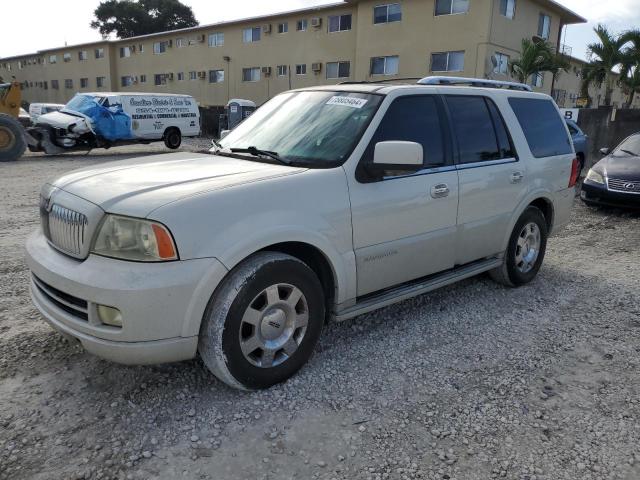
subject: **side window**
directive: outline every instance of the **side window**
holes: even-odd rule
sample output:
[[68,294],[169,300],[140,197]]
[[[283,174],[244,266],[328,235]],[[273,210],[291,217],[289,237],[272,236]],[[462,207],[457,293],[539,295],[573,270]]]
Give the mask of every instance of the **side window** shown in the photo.
[[389,106],[363,157],[365,163],[372,163],[376,143],[387,141],[409,141],[421,144],[423,148],[425,168],[443,166],[446,162],[445,132],[441,120],[441,113],[436,96],[405,96],[397,99]]
[[568,154],[572,153],[572,142],[563,124],[563,120],[551,100],[547,100],[535,98],[511,97],[509,102],[516,116],[526,138],[530,149],[534,157],[540,158]]
[[578,134],[578,130],[570,123],[567,123],[567,125],[571,135],[575,135]]
[[489,108],[492,117],[497,139],[501,154],[501,158],[513,158],[517,156],[503,118],[498,109],[492,100],[485,98],[485,100]]
[[459,164],[465,164],[496,160],[505,158],[498,143],[498,136],[494,127],[494,121],[484,98],[476,96],[445,96],[450,113],[454,131],[456,135],[459,151]]

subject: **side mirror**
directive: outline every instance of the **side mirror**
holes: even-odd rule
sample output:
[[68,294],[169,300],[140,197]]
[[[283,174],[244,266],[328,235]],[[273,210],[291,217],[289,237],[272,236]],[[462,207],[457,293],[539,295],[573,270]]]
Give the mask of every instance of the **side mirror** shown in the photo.
[[610,153],[610,149],[605,147],[600,149],[599,152],[604,156],[608,155]]
[[368,165],[368,169],[376,173],[380,173],[387,170],[413,172],[423,169],[424,156],[423,147],[419,143],[404,141],[386,141],[377,143],[375,146],[373,163]]
[[231,131],[232,130],[222,130],[220,134],[220,140],[224,139]]

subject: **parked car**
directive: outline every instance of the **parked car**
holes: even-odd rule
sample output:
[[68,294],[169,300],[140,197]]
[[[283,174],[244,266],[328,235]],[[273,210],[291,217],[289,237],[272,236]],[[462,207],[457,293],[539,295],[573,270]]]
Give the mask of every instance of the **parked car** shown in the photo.
[[[147,364],[191,359],[198,353],[212,372],[229,385],[241,388],[264,388],[291,377],[310,357],[326,320],[345,320],[487,271],[500,283],[516,288],[534,280],[543,262],[548,237],[569,222],[578,165],[568,131],[554,100],[523,85],[482,80],[437,78],[422,79],[417,85],[355,84],[310,88],[283,93],[270,100],[220,141],[209,154],[178,153],[111,163],[69,173],[44,186],[41,193],[42,228],[29,238],[26,244],[33,302],[55,329],[79,340],[88,352],[125,364]],[[454,81],[480,87],[453,86]]]
[[31,126],[32,124],[32,119],[28,112],[23,108],[19,108],[18,120],[22,126],[26,128]]
[[42,103],[31,103],[29,106],[29,114],[35,123],[40,116],[45,114],[59,111],[65,107],[65,104]]
[[607,148],[601,149],[601,153],[606,156],[590,169],[582,186],[581,199],[586,203],[592,205],[597,204],[624,207],[640,208],[640,132],[628,137],[612,151]]
[[154,141],[163,141],[168,148],[176,149],[180,146],[182,137],[198,136],[200,132],[200,117],[197,102],[189,95],[132,93],[102,93],[77,94],[59,111],[41,115],[37,120],[34,127],[29,129],[27,137],[29,148],[33,151],[42,151],[53,154],[80,149],[107,148],[117,145],[135,143],[148,143]]
[[589,149],[588,137],[580,128],[575,121],[565,118],[572,140],[579,163],[580,174],[583,171]]

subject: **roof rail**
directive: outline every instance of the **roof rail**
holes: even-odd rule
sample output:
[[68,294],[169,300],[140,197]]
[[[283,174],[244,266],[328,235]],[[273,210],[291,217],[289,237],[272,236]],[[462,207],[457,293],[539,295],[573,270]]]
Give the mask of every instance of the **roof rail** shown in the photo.
[[513,82],[484,79],[444,76],[431,76],[420,79],[417,83],[421,85],[463,85],[475,87],[494,88],[503,88],[513,90],[528,91],[532,91],[532,89],[529,85]]
[[404,78],[397,78],[385,79],[370,81],[366,80],[358,81],[344,81],[339,83],[339,85],[365,84],[374,84],[372,85],[378,84],[398,82],[409,81],[413,81],[420,80],[422,77],[408,77]]

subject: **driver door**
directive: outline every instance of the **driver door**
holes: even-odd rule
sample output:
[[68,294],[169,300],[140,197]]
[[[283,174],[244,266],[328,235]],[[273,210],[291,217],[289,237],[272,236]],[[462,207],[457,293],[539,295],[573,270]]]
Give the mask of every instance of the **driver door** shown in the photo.
[[[435,95],[406,96],[395,99],[389,106],[357,168],[355,178],[350,178],[350,194],[352,206],[353,239],[357,268],[357,295],[362,296],[454,267],[458,196],[458,174],[452,163],[450,134],[448,130],[441,98]],[[424,168],[417,172],[386,172],[383,178],[368,178],[365,167],[367,162],[372,162],[375,144],[384,141],[409,141],[421,144],[423,148]]]

